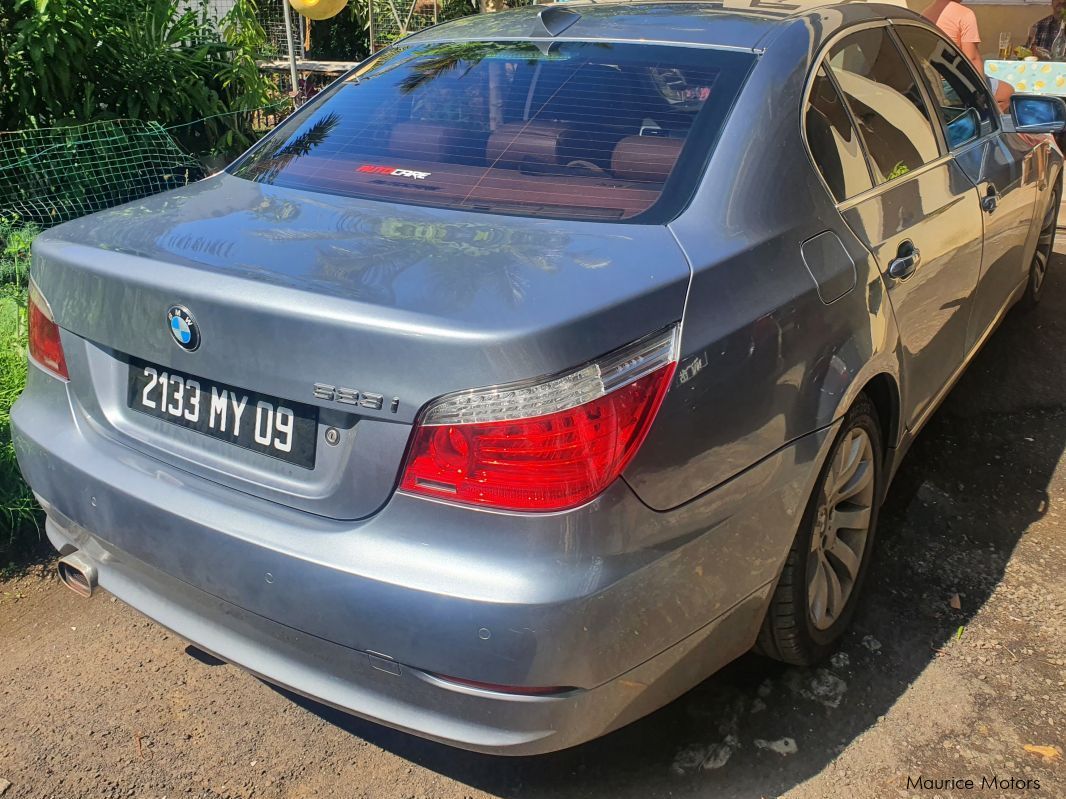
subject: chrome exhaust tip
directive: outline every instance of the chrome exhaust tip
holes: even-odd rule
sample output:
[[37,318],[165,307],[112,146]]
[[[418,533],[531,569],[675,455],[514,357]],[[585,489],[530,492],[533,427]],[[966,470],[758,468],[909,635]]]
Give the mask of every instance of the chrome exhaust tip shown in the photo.
[[64,584],[78,595],[86,598],[90,598],[97,585],[97,569],[89,560],[76,551],[58,560],[57,566],[58,575]]

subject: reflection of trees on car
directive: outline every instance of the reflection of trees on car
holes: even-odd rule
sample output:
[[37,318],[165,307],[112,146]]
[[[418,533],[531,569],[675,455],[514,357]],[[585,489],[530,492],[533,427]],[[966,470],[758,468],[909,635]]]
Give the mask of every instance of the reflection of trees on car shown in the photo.
[[295,158],[306,155],[325,141],[341,121],[338,115],[330,113],[318,119],[304,131],[288,140],[279,136],[275,140],[266,143],[258,158],[248,165],[250,175],[267,183],[272,182]]
[[[521,52],[520,46],[509,47],[498,43],[466,42],[457,42],[438,45],[421,49],[417,53],[418,60],[410,65],[410,72],[399,82],[399,89],[404,93],[409,94],[455,69],[461,64],[465,64],[468,71],[478,64],[491,53],[507,51]],[[527,45],[527,49],[537,52],[535,47]]]
[[[411,216],[373,216],[353,213],[339,215],[335,228],[360,243],[358,247],[346,246],[334,232],[320,234],[333,239],[317,249],[314,273],[325,281],[365,287],[379,301],[395,301],[394,286],[406,271],[421,264],[429,265],[424,290],[447,308],[468,307],[477,295],[488,288],[510,307],[523,303],[531,269],[546,272],[558,271],[560,262],[568,260],[585,269],[603,268],[610,265],[599,252],[568,252],[573,238],[560,231],[521,229],[462,222],[439,223],[428,217],[421,221]],[[463,268],[456,269],[456,257],[462,257]],[[306,237],[318,237],[310,231]]]

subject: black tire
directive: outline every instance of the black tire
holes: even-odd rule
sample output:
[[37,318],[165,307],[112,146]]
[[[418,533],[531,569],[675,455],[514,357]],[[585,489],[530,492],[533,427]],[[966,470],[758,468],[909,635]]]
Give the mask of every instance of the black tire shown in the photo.
[[1017,305],[1024,311],[1034,309],[1039,304],[1047,278],[1050,261],[1052,257],[1057,227],[1057,220],[1061,196],[1061,180],[1053,190],[1050,203],[1043,215],[1036,249],[1030,266],[1029,277],[1025,292]]
[[[796,665],[812,665],[830,654],[850,623],[868,570],[884,488],[883,442],[876,408],[864,393],[857,400],[846,416],[821,471],[773,595],[755,646],[756,651],[773,659]],[[824,616],[821,629],[815,621],[809,587],[812,582],[808,578],[817,536],[824,542],[826,525],[822,512],[828,504],[829,478],[845,443],[862,436],[856,430],[865,433],[871,445],[872,501],[869,510],[869,524],[856,575],[838,612]]]

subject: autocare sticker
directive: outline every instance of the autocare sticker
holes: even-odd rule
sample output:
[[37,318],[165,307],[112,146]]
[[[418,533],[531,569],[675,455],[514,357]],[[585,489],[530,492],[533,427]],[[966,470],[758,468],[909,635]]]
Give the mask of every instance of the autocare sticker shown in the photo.
[[371,165],[364,164],[357,168],[357,172],[403,177],[420,180],[428,178],[432,173],[428,172],[423,172],[387,166]]

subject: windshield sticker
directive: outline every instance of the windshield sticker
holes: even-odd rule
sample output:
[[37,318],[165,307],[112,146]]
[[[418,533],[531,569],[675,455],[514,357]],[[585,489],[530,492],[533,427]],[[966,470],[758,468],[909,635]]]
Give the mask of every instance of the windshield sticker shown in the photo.
[[370,165],[363,164],[356,169],[360,172],[410,178],[419,180],[423,180],[429,177],[433,173],[427,172],[423,172],[386,166]]

